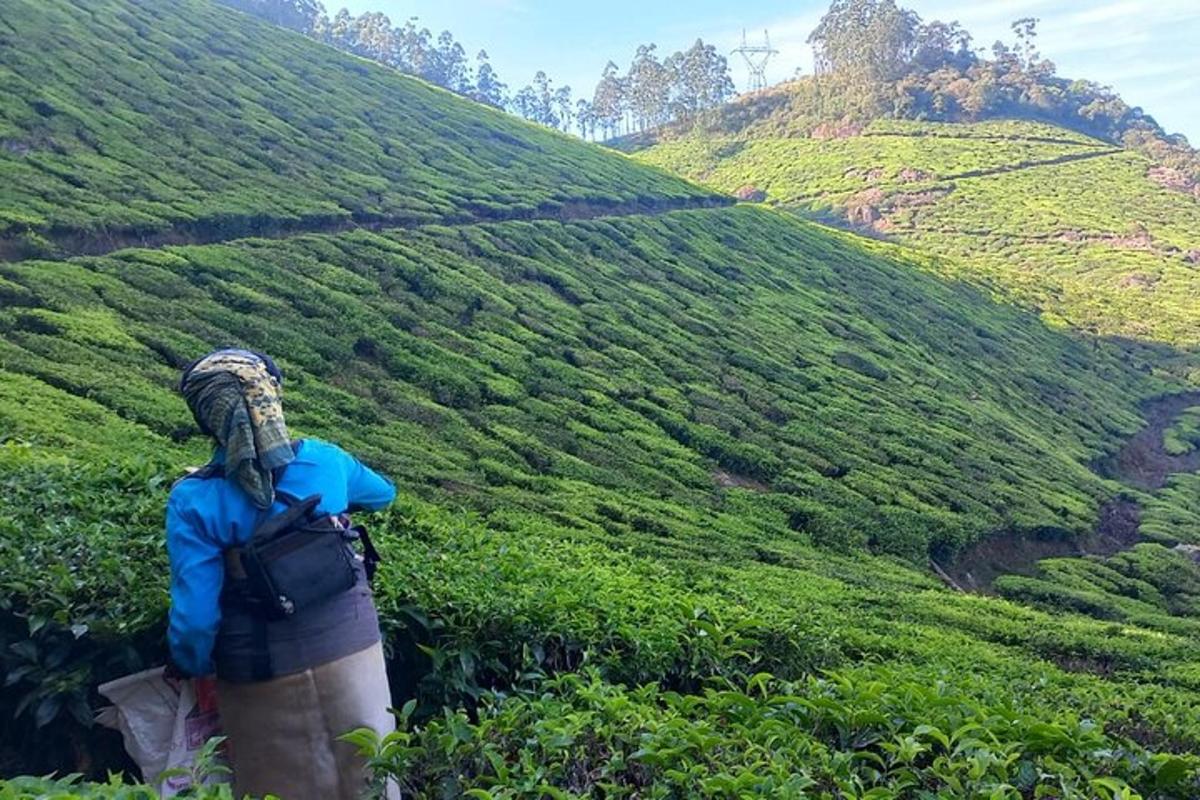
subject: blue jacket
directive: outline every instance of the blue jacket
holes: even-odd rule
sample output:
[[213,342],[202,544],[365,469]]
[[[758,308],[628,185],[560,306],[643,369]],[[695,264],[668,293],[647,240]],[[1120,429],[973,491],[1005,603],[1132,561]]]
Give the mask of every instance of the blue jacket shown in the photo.
[[[172,490],[167,507],[166,534],[171,573],[171,604],[168,639],[173,660],[190,675],[208,675],[213,671],[212,652],[221,617],[219,599],[224,577],[224,550],[246,543],[254,528],[270,515],[256,508],[245,493],[231,481],[223,479],[190,479],[180,481]],[[380,510],[395,499],[395,489],[390,482],[335,445],[312,439],[301,441],[295,460],[288,465],[277,487],[300,498],[320,493],[323,499],[318,507],[322,513],[337,514],[353,509]],[[223,464],[224,454],[218,447],[213,462]],[[277,501],[270,513],[280,513],[285,507]]]

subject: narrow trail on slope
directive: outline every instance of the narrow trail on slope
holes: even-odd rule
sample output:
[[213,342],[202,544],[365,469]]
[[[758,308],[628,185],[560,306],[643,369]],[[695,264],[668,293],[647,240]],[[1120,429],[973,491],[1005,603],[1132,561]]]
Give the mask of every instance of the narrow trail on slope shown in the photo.
[[1115,155],[1124,152],[1120,147],[1079,153],[1069,153],[1047,159],[1034,160],[1021,162],[982,169],[964,171],[960,173],[938,176],[938,181],[950,181],[981,177],[1020,171],[1039,167],[1056,165]]
[[[1062,531],[1047,529],[1028,532],[1007,531],[982,539],[958,555],[954,562],[944,568],[933,562],[934,568],[948,584],[960,590],[989,593],[996,578],[1008,574],[1032,576],[1038,572],[1038,562],[1044,559],[1093,555],[1109,556],[1128,549],[1140,541],[1141,506],[1135,499],[1119,494],[1100,508],[1097,529],[1084,537],[1071,537]],[[1200,449],[1176,457],[1165,451],[1164,434],[1186,409],[1200,405],[1200,390],[1151,399],[1141,405],[1146,425],[1128,439],[1116,454],[1093,465],[1097,473],[1143,491],[1152,492],[1162,488],[1171,474],[1200,471]]]
[[1064,138],[1045,136],[989,134],[984,135],[952,134],[941,132],[865,131],[858,135],[865,138],[903,138],[937,140],[972,141],[1003,143],[1025,142],[1057,144],[1090,148],[1104,147],[1104,143],[1094,143]]
[[47,255],[30,254],[25,243],[10,236],[0,238],[0,263],[27,260],[62,260],[75,257],[104,255],[128,248],[158,248],[167,246],[220,244],[250,238],[283,239],[310,234],[331,234],[359,230],[415,229],[429,226],[460,227],[490,223],[518,221],[551,221],[570,222],[612,217],[655,216],[678,211],[726,207],[736,204],[736,199],[719,195],[676,198],[639,198],[625,202],[569,201],[533,208],[491,209],[483,208],[469,209],[457,214],[433,219],[408,216],[387,216],[354,214],[348,217],[317,217],[292,220],[268,217],[243,216],[219,221],[205,220],[179,224],[165,230],[149,232],[113,231],[52,230],[39,234],[53,246],[54,252]]
[[1200,390],[1159,398],[1147,403],[1142,408],[1148,424],[1129,439],[1116,455],[1096,465],[1096,471],[1105,477],[1110,477],[1145,491],[1154,491],[1164,487],[1170,474],[1200,471],[1200,449],[1178,456],[1169,454],[1165,449],[1164,434],[1187,408],[1200,406]]
[[[924,193],[955,181],[1013,173],[1042,167],[1059,165],[1119,154],[1125,151],[1119,148],[1093,149],[1083,152],[1069,153],[1047,159],[1025,161],[943,175],[931,175],[928,185],[917,189],[916,193]],[[827,200],[852,194],[854,189],[836,192],[822,191],[804,193],[787,199],[774,201],[777,206],[795,206],[818,200]],[[849,223],[848,230],[875,237],[878,232],[858,224]],[[890,190],[906,184],[885,183],[866,187]],[[976,230],[965,232],[974,235],[992,235],[991,231]],[[964,233],[957,229],[931,229],[943,233]],[[888,197],[899,197],[913,192],[906,190],[901,190]],[[955,189],[952,185],[944,188],[948,194]],[[1052,238],[1055,234],[1046,234],[1044,238]],[[878,136],[893,134],[872,134]]]

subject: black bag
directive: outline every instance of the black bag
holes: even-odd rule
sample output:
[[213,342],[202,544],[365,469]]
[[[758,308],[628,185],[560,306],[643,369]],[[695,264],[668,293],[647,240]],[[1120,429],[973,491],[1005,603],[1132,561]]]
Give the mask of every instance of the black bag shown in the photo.
[[359,536],[340,517],[321,514],[316,510],[321,498],[318,494],[301,500],[279,491],[277,495],[288,507],[284,512],[269,518],[257,527],[246,545],[229,550],[226,567],[232,567],[236,584],[244,577],[241,595],[269,619],[282,619],[318,605],[354,587],[358,579],[354,566],[355,555],[349,544]]
[[[322,496],[314,495],[303,500],[278,490],[275,495],[287,505],[287,510],[258,524],[246,545],[225,550],[226,581],[222,591],[222,602],[244,607],[256,616],[274,620],[283,619],[319,604],[353,588],[357,583],[352,542],[362,541],[364,569],[368,582],[372,581],[381,558],[374,546],[365,527],[352,525],[348,514],[324,515],[316,511]],[[222,464],[210,464],[184,479],[224,478],[225,473]],[[283,476],[286,466],[274,474],[276,484]],[[292,450],[298,452],[300,441],[292,441]]]

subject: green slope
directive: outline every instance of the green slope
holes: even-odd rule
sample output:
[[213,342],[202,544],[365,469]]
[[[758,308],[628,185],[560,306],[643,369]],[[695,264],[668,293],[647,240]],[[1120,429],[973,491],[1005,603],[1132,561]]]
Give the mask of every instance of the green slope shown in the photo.
[[968,279],[1044,312],[1047,318],[1095,333],[1125,336],[1193,347],[1200,341],[1195,293],[1196,271],[1200,266],[1200,200],[1156,183],[1154,164],[1145,156],[1050,125],[1016,121],[969,124],[878,121],[844,138],[820,139],[779,134],[750,125],[735,135],[684,137],[654,145],[636,156],[731,193],[748,187],[764,191],[767,201],[805,214],[840,221],[944,257],[937,267],[942,274]]
[[[1155,603],[1109,622],[944,591],[924,566],[993,529],[1070,536],[1091,529],[1101,504],[1121,489],[1086,467],[1138,428],[1137,399],[1172,389],[1134,353],[1076,339],[970,286],[936,277],[936,266],[904,251],[753,206],[668,211],[672,203],[708,202],[707,192],[615,155],[492,114],[454,97],[206,4],[59,3],[20,5],[0,65],[23,79],[100,59],[138,30],[229,71],[278,74],[252,91],[276,121],[300,113],[291,64],[316,63],[337,88],[322,104],[332,138],[349,135],[360,103],[383,96],[410,113],[380,120],[375,134],[436,157],[377,230],[328,231],[0,263],[0,671],[0,774],[72,767],[71,752],[98,746],[83,730],[96,682],[160,658],[167,575],[160,528],[167,486],[207,451],[173,389],[178,367],[210,346],[237,342],[277,354],[288,377],[285,402],[295,431],[341,441],[396,478],[403,498],[373,523],[389,558],[377,590],[395,666],[397,700],[417,699],[417,725],[386,765],[422,796],[495,789],[495,796],[781,796],[914,796],[1015,797],[1017,792],[1095,798],[1128,780],[1147,796],[1188,797],[1199,736],[1196,618]],[[331,195],[320,176],[360,170],[396,183],[415,168],[413,154],[384,169],[297,135],[293,145],[311,179],[272,184],[274,167],[252,148],[239,162],[245,185],[273,185],[298,204],[337,202],[340,215],[380,209]],[[62,203],[12,195],[15,212],[42,216],[33,229],[95,232],[132,200],[59,188]],[[130,142],[126,162],[149,186],[161,151],[175,164],[196,164],[215,145],[168,130]],[[110,131],[140,94],[118,62],[108,84],[78,96],[77,114]],[[510,198],[477,185],[475,168],[499,142],[489,180],[519,182],[529,193],[518,205],[550,219],[474,222],[481,191],[508,216]],[[166,230],[255,208],[217,182],[202,187],[203,214],[159,217]],[[219,107],[253,89],[230,77],[179,94],[181,105]],[[36,154],[11,151],[0,176],[42,174]],[[1160,563],[1200,583],[1200,571],[1184,557],[1153,544]],[[565,222],[563,207],[607,203],[619,215]],[[90,175],[91,154],[59,154],[61,171]],[[406,197],[438,209],[432,224],[404,216]],[[128,66],[171,74],[161,53]],[[256,45],[244,50],[204,31],[233,32]],[[479,134],[433,135],[456,118]],[[1166,492],[1155,499],[1175,514],[1190,510]],[[477,716],[440,716],[441,705],[469,707]]]
[[[929,262],[937,273],[966,280],[1038,311],[1049,323],[1116,337],[1123,347],[1141,351],[1155,367],[1195,378],[1196,270],[1200,262],[1200,206],[1192,195],[1161,184],[1158,167],[1143,155],[1042,122],[1008,120],[958,124],[878,120],[868,126],[827,126],[819,139],[786,125],[791,110],[772,107],[769,93],[725,110],[728,136],[694,135],[650,144],[637,158],[701,180],[717,189],[755,195],[778,207],[908,245],[938,258]],[[1141,545],[1116,559],[1045,561],[1034,575],[1000,579],[995,588],[1009,598],[1083,611],[1105,619],[1130,619],[1167,610],[1190,615],[1193,604],[1190,579],[1170,572],[1175,560],[1161,563],[1160,548]],[[1162,497],[1145,501],[1139,529],[1144,539],[1172,544],[1177,533],[1192,529],[1198,517],[1189,498],[1197,477],[1182,475],[1172,478]],[[1183,447],[1176,430],[1167,429],[1165,451]],[[1143,348],[1154,341],[1182,345],[1181,349]]]
[[451,104],[446,92],[294,37],[215,5],[187,0],[171,11],[154,2],[73,4],[13,0],[0,20],[4,95],[0,103],[0,230],[8,240],[3,255],[88,249],[149,235],[208,236],[380,221],[395,224],[556,211],[582,203],[610,206],[640,201],[666,203],[706,195],[703,190],[651,170],[630,170],[624,159],[593,148],[572,147],[567,137],[526,126],[498,111],[467,103]]

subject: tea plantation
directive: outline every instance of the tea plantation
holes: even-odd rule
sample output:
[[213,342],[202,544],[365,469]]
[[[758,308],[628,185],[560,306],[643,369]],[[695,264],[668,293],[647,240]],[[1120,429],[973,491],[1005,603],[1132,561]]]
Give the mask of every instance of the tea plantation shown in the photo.
[[683,137],[642,150],[637,157],[729,192],[747,188],[764,192],[766,201],[843,225],[848,218],[856,227],[942,257],[936,263],[939,274],[968,280],[1042,312],[1046,320],[1100,333],[1194,346],[1199,342],[1195,275],[1200,266],[1200,199],[1155,182],[1155,165],[1144,155],[1039,122],[999,121],[964,124],[879,120],[854,137],[825,139],[759,136],[751,126],[744,135]]
[[[286,373],[284,399],[294,433],[338,441],[396,479],[402,497],[371,523],[387,559],[376,584],[402,729],[373,748],[373,763],[415,797],[1188,798],[1200,791],[1199,568],[1173,545],[1200,542],[1193,476],[1175,477],[1162,491],[1132,489],[1094,469],[1143,426],[1139,401],[1185,388],[1163,365],[1175,351],[1079,336],[944,272],[943,262],[757,206],[712,207],[709,192],[617,155],[540,130],[206,3],[53,2],[5,6],[0,67],[24,89],[3,96],[6,143],[0,199],[9,218],[0,282],[0,770],[0,797],[148,797],[105,769],[122,766],[111,738],[89,728],[99,682],[162,660],[168,578],[161,526],[169,484],[209,451],[174,389],[180,366],[213,346],[236,343],[272,352]],[[928,570],[992,533],[1071,540],[1091,534],[1103,507],[1117,495],[1141,502],[1152,539],[1109,561],[1068,560],[1061,582],[1008,575],[995,588],[1018,600],[949,591]],[[230,119],[283,132],[277,163]],[[62,76],[49,115],[38,112],[39,71]],[[262,212],[266,238],[240,238],[243,215]],[[143,92],[150,75],[185,73],[196,73]],[[1181,416],[1170,440],[1186,441],[1195,419]],[[365,221],[370,227],[330,227],[313,216]],[[990,161],[984,151],[963,158],[965,170]],[[231,168],[201,169],[207,158],[230,158]],[[156,131],[129,118],[169,119]],[[112,65],[97,82],[84,64]],[[161,247],[126,247],[130,235]]]
[[567,137],[523,125],[502,112],[450,102],[447,93],[418,81],[397,82],[393,73],[275,30],[210,3],[187,0],[178,4],[11,0],[0,19],[4,95],[0,100],[0,232],[5,238],[0,257],[105,251],[125,242],[188,240],[371,223],[396,225],[568,211],[583,204],[608,207],[652,201],[665,207],[710,195],[702,189],[651,170],[628,170],[624,159],[596,148],[574,148]]

